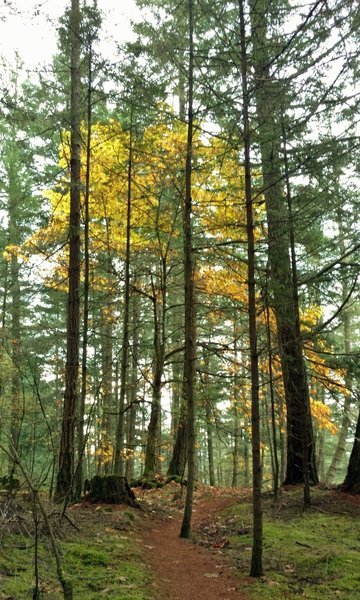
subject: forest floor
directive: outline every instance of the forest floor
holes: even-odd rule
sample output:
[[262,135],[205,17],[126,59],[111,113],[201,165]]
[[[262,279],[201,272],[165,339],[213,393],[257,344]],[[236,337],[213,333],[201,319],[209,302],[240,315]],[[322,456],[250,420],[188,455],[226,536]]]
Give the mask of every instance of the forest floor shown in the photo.
[[[59,514],[48,504],[49,515],[60,551],[65,575],[73,584],[75,600],[99,600],[106,597],[115,600],[280,600],[319,600],[360,600],[360,497],[349,496],[336,491],[317,488],[312,490],[312,508],[304,513],[302,509],[302,492],[300,488],[283,489],[276,503],[270,494],[264,494],[264,576],[258,580],[249,578],[252,528],[251,493],[247,491],[199,486],[195,492],[191,541],[179,538],[185,492],[173,482],[160,489],[134,491],[142,509],[110,505],[97,505],[84,502],[68,507],[65,518],[59,524]],[[33,599],[60,600],[63,594],[56,574],[54,558],[44,522],[28,496],[19,494],[13,499],[2,497],[0,501],[0,600],[20,600]]]
[[[155,577],[152,583],[158,600],[231,600],[244,600],[248,599],[243,590],[244,581],[236,575],[234,564],[224,555],[222,542],[211,540],[208,547],[179,537],[181,527],[184,502],[180,499],[175,500],[176,509],[169,510],[169,496],[166,490],[162,495],[162,504],[168,507],[163,514],[157,515],[159,503],[155,505],[153,518],[146,524],[142,537],[146,562]],[[239,492],[212,489],[195,495],[192,520],[192,532],[204,532],[210,530],[223,510],[236,504],[239,496]],[[171,497],[177,497],[178,493],[173,491]],[[159,497],[159,492],[153,498]]]

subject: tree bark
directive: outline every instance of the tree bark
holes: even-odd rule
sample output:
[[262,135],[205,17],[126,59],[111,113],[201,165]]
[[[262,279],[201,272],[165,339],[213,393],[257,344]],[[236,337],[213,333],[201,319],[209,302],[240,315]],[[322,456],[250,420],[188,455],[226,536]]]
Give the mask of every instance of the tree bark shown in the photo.
[[81,83],[80,72],[80,13],[79,0],[72,0],[70,20],[71,58],[71,151],[70,168],[71,172],[70,195],[69,240],[69,266],[68,270],[69,280],[67,312],[67,332],[66,349],[65,388],[60,443],[59,463],[54,500],[60,502],[69,498],[72,491],[74,464],[74,434],[78,397],[77,386],[78,382],[79,358],[80,297],[79,293],[80,279],[80,193],[81,189],[80,166],[81,143],[80,124],[80,87]]
[[[113,395],[113,327],[112,321],[113,315],[111,307],[103,306],[101,312],[101,390],[102,404],[101,433],[99,451],[99,468],[106,474],[111,473],[112,469],[112,452],[111,452],[113,436],[113,424],[112,413],[114,408]],[[110,268],[110,257],[108,256],[106,260],[107,267]]]
[[289,250],[290,245],[287,207],[284,202],[284,194],[279,150],[281,142],[281,129],[276,115],[279,115],[278,100],[283,92],[278,82],[273,79],[270,73],[271,62],[268,51],[269,41],[267,37],[266,3],[262,1],[250,0],[250,8],[255,78],[255,97],[262,166],[263,188],[267,216],[271,290],[273,295],[273,304],[276,318],[279,347],[280,351],[287,411],[287,464],[285,484],[304,483],[304,447],[307,455],[307,467],[310,483],[318,483],[315,460],[314,441],[305,364],[300,341],[299,318],[294,301],[294,285]]
[[262,560],[263,538],[262,511],[261,489],[262,481],[262,464],[260,450],[260,414],[259,391],[259,372],[257,342],[256,297],[255,266],[255,246],[251,176],[250,147],[250,132],[249,111],[250,101],[248,87],[248,59],[246,45],[244,6],[244,0],[239,0],[239,22],[242,93],[243,105],[242,110],[244,153],[244,166],[246,213],[247,248],[248,268],[247,272],[248,284],[248,304],[249,326],[251,386],[252,453],[253,479],[253,540],[250,576],[259,577],[263,574]]
[[[337,444],[326,478],[327,482],[332,482],[335,478],[342,460],[345,454],[346,448],[346,442],[351,422],[350,413],[352,397],[350,393],[352,386],[351,378],[348,373],[345,377],[345,386],[349,393],[345,396],[342,417]],[[351,318],[349,310],[346,306],[342,311],[341,315],[343,330],[344,352],[348,357],[351,352]],[[341,207],[337,212],[337,222],[339,230],[338,240],[340,256],[343,256],[346,252],[344,240],[345,235],[343,218],[341,212]],[[342,303],[345,303],[349,294],[349,287],[345,272],[346,266],[342,265],[343,276],[341,283],[341,297]]]
[[206,402],[206,416],[207,424],[206,422],[207,445],[208,466],[209,476],[209,486],[215,486],[216,484],[215,478],[214,457],[213,436],[213,432],[211,423],[212,415],[211,407],[209,403],[210,402]]
[[356,494],[360,494],[360,411],[359,414],[356,429],[354,442],[348,465],[347,474],[344,482],[342,486],[342,490],[351,493]]
[[130,294],[130,271],[131,249],[131,210],[132,188],[133,154],[133,114],[131,107],[130,118],[129,143],[128,167],[127,190],[126,234],[125,265],[124,309],[123,310],[123,334],[120,373],[120,391],[118,411],[119,411],[116,428],[115,451],[115,460],[114,467],[116,475],[122,475],[124,468],[124,462],[122,454],[124,443],[124,411],[126,391],[128,363],[129,343]]
[[164,371],[165,351],[165,329],[166,297],[167,293],[166,288],[167,267],[165,257],[162,261],[160,278],[161,286],[161,302],[158,302],[155,286],[153,286],[154,342],[154,359],[152,389],[152,399],[150,417],[148,428],[144,470],[144,477],[152,477],[156,472],[157,459],[158,453],[158,435],[161,416],[161,403],[162,381]]
[[130,403],[127,433],[127,450],[128,450],[126,462],[126,477],[130,482],[134,477],[134,456],[136,437],[137,398],[138,386],[138,356],[139,350],[138,346],[139,342],[138,337],[138,323],[139,319],[138,298],[135,294],[132,297],[132,366],[130,380],[130,388],[129,399]]
[[87,358],[89,323],[89,295],[90,285],[89,281],[90,267],[89,244],[89,221],[90,217],[89,212],[90,186],[91,156],[92,122],[92,46],[91,40],[88,46],[88,73],[87,96],[87,128],[86,151],[86,173],[84,207],[84,267],[83,306],[83,331],[82,346],[81,369],[81,388],[78,412],[77,431],[77,460],[75,480],[75,495],[77,499],[80,499],[84,486],[84,456],[86,441],[84,430],[85,424],[85,409],[87,390]]
[[[21,345],[20,326],[21,319],[20,314],[21,308],[20,266],[16,251],[12,251],[10,261],[10,297],[11,337],[11,359],[12,363],[11,378],[11,410],[10,433],[10,441],[13,448],[18,452],[22,416],[21,389],[21,366],[20,362],[21,358],[20,345]],[[17,208],[21,192],[18,188],[17,180],[16,167],[14,163],[14,157],[10,155],[10,162],[8,170],[8,198],[9,220],[9,244],[15,247],[20,243],[19,229],[18,224],[18,212]],[[8,467],[10,480],[13,478],[15,471],[15,463],[11,458],[11,454],[9,454],[9,463]]]
[[188,42],[189,54],[188,77],[188,106],[187,141],[185,175],[185,196],[183,206],[184,265],[185,321],[184,327],[185,337],[184,366],[184,388],[187,411],[187,461],[188,467],[186,500],[180,536],[187,539],[190,535],[193,502],[195,459],[195,417],[196,333],[195,290],[194,274],[195,270],[192,237],[192,226],[191,222],[192,210],[192,160],[194,123],[193,104],[194,82],[194,5],[193,0],[188,0],[189,37]]

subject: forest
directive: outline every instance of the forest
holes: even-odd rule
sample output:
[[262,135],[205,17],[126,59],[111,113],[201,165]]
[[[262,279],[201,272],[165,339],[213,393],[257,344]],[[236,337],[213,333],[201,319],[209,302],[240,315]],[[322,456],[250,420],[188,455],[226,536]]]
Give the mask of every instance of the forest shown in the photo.
[[[139,526],[138,506],[156,514],[177,509],[176,537],[209,539],[216,520],[205,526],[197,514],[206,498],[218,501],[229,535],[213,544],[218,551],[233,545],[231,527],[237,518],[251,552],[244,568],[255,580],[264,578],[270,513],[276,505],[308,516],[317,504],[334,526],[343,502],[351,520],[360,516],[360,322],[359,291],[360,261],[359,198],[360,5],[352,0],[178,0],[137,0],[130,36],[109,21],[103,0],[63,0],[63,15],[52,25],[58,50],[32,70],[21,55],[1,56],[0,133],[0,342],[0,546],[13,548],[24,542],[35,564],[35,583],[24,584],[30,592],[7,591],[0,598],[99,598],[74,589],[63,568],[61,528],[77,528],[74,510],[96,530],[94,503],[100,502],[99,523],[108,504],[125,502],[121,515],[124,530]],[[32,8],[18,0],[0,2],[0,22],[7,25],[15,15],[34,20],[47,11],[47,2],[34,2]],[[52,556],[60,591],[55,595],[40,586],[39,566],[43,542]],[[326,598],[360,598],[360,579],[342,588],[325,592]],[[84,564],[105,565],[111,559],[85,555],[71,538],[69,554]],[[138,600],[155,596],[132,592],[136,582],[126,591],[103,592],[111,597]],[[257,597],[256,584],[243,596],[229,590],[228,598],[281,598],[283,591]],[[0,563],[0,584],[14,567]],[[296,544],[309,549],[313,544],[299,534]]]

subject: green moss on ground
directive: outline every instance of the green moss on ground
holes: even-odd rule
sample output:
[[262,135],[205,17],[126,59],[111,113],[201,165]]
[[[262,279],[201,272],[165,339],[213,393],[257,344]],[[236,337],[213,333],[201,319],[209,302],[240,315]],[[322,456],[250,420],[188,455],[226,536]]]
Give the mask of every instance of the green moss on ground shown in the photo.
[[[98,600],[103,597],[109,597],[121,600],[148,600],[152,597],[148,591],[150,576],[142,562],[138,543],[131,528],[134,518],[130,518],[130,509],[124,517],[121,510],[108,511],[106,506],[97,509],[92,507],[76,509],[71,513],[71,520],[79,526],[79,532],[64,520],[62,527],[57,528],[56,532],[59,537],[59,548],[61,553],[65,575],[73,584],[74,600]],[[34,541],[32,532],[27,536],[11,530],[2,536],[0,558],[0,598],[11,598],[15,600],[24,600],[33,598],[34,577]],[[40,598],[45,600],[59,600],[64,597],[56,574],[55,563],[47,536],[42,532],[39,541],[39,553],[38,564],[40,580]]]
[[[360,600],[360,540],[359,529],[360,503],[337,493],[324,490],[313,490],[313,507],[310,511],[303,513],[301,507],[301,489],[284,492],[275,506],[269,498],[264,499],[264,552],[263,557],[264,577],[249,584],[247,591],[251,600],[277,600],[282,597],[291,600],[302,598],[313,600],[321,598],[328,600]],[[252,535],[251,529],[252,511],[251,503],[247,502],[233,507],[224,513],[224,521],[231,524],[228,549],[243,575],[248,573],[250,567]]]

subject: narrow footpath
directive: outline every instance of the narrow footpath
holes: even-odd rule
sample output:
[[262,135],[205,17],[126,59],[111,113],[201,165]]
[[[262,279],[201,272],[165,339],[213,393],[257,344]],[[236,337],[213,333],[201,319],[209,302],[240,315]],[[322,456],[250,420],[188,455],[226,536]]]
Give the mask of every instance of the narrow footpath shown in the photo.
[[[143,543],[144,559],[154,575],[155,580],[153,584],[158,600],[249,600],[242,590],[241,580],[237,578],[234,571],[229,563],[220,551],[213,551],[194,544],[190,540],[179,538],[182,516],[182,512],[171,520],[152,519],[142,536]],[[193,507],[193,531],[206,518],[208,519],[227,506],[234,504],[234,498],[226,498],[222,497],[200,502]]]

